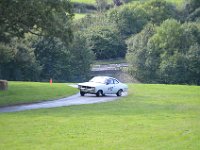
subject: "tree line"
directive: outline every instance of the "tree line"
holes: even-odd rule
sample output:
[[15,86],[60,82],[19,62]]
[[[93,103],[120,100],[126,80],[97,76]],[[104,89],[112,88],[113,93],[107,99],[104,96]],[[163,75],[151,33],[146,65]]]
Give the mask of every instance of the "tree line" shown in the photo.
[[66,0],[48,1],[43,1],[37,0],[33,1],[15,0],[1,0],[0,6],[0,78],[11,80],[25,80],[36,81],[49,80],[49,78],[53,78],[59,81],[79,81],[88,78],[91,63],[95,59],[106,59],[122,57],[126,57],[130,65],[129,70],[130,74],[143,82],[156,83],[181,83],[200,84],[200,54],[199,50],[200,34],[200,25],[199,18],[200,2],[196,0],[185,1],[183,9],[178,9],[173,5],[162,0],[153,0],[142,2],[136,2],[113,8],[107,11],[100,11],[95,14],[90,14],[79,20],[73,20],[73,16],[74,8],[73,4]]
[[128,51],[126,55],[127,59],[130,64],[129,70],[132,75],[138,79],[143,82],[154,83],[170,83],[174,84],[178,83],[185,84],[196,84],[200,85],[200,21],[200,16],[199,12],[200,8],[200,1],[193,0],[185,6],[185,11],[174,13],[173,11],[169,12],[165,12],[162,16],[168,14],[169,16],[162,21],[157,20],[156,22],[152,21],[148,22],[140,32],[129,37],[126,41],[128,47]]
[[[98,15],[85,17],[77,23],[77,27],[84,35],[90,46],[89,48],[93,51],[97,59],[103,59],[121,57],[126,57],[129,64],[129,74],[143,82],[152,83],[170,83],[193,84],[200,84],[200,55],[199,51],[200,43],[200,12],[200,1],[196,0],[185,1],[183,8],[181,9],[172,4],[162,0],[151,0],[144,2],[138,2],[128,5],[124,5],[110,10],[105,13],[98,13]],[[110,35],[115,35],[114,38]]]
[[[89,50],[85,49],[85,45],[84,38],[73,34],[73,6],[68,0],[50,0],[46,1],[36,0],[32,1],[26,0],[1,0],[0,3],[0,79],[15,80],[38,81],[46,81],[52,78],[58,81],[74,81],[78,79],[84,80],[87,76],[88,70],[89,70],[93,55]],[[78,48],[75,43],[78,39],[79,44],[82,43]]]

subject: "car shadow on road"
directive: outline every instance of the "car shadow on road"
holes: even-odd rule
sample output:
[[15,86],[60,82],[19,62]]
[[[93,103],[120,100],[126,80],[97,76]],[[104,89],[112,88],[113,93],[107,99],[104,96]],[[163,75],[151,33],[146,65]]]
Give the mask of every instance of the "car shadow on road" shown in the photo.
[[[84,94],[86,95],[82,96],[81,95],[79,96],[84,98],[85,97],[89,98],[90,97],[95,98],[93,97],[100,98],[104,98],[108,97],[117,98],[121,98],[114,94],[105,94],[107,95],[97,97],[95,94]],[[127,96],[127,93],[122,93],[122,96],[121,97]]]

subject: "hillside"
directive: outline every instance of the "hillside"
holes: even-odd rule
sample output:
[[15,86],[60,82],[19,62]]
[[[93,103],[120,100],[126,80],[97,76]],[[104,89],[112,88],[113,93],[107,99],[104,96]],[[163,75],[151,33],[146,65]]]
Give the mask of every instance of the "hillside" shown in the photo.
[[[87,43],[89,49],[93,51],[95,60],[102,60],[104,61],[112,59],[125,58],[129,64],[128,72],[135,78],[142,82],[155,83],[175,83],[200,84],[199,73],[199,67],[193,62],[198,62],[199,55],[195,55],[199,50],[199,39],[197,34],[200,34],[199,21],[199,14],[200,10],[199,5],[199,1],[195,0],[187,1],[187,4],[184,0],[177,1],[167,0],[169,1],[155,0],[150,0],[148,1],[132,1],[126,4],[122,4],[121,6],[111,6],[108,10],[106,5],[97,6],[98,10],[98,14],[94,12],[84,18],[76,21],[77,29],[84,37]],[[194,53],[188,57],[189,52]],[[195,69],[190,68],[195,65]],[[189,72],[185,70],[190,70]]]
[[[143,1],[126,1],[127,3],[119,6],[118,0],[114,1],[116,5],[107,1],[99,0],[98,6],[92,1],[74,1],[73,5],[68,1],[41,1],[37,0],[32,3],[25,1],[13,1],[11,6],[8,1],[4,0],[1,6],[4,13],[0,17],[3,23],[1,24],[0,51],[0,78],[5,80],[38,81],[47,81],[51,78],[58,81],[77,82],[85,81],[91,78],[90,70],[94,61],[122,60],[126,59],[129,66],[127,70],[130,75],[141,82],[150,83],[193,84],[200,84],[200,60],[199,50],[200,44],[200,26],[199,22],[200,0],[180,1],[149,0]],[[24,12],[17,11],[18,8]],[[182,5],[182,7],[177,6]]]

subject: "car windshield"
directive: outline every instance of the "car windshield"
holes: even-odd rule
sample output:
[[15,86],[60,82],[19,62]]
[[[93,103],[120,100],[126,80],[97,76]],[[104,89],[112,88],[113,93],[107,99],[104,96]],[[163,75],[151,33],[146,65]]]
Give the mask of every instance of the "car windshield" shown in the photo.
[[92,78],[89,82],[101,83],[105,84],[107,80],[107,78],[103,77],[96,77]]

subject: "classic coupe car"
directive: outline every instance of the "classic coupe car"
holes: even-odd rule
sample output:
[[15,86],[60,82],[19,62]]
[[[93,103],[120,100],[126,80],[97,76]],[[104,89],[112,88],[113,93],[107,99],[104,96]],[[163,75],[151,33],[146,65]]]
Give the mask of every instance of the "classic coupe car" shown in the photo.
[[121,96],[122,94],[122,92],[126,92],[128,90],[128,86],[127,85],[122,83],[115,78],[106,76],[97,76],[93,78],[88,82],[80,83],[79,82],[78,87],[80,91],[80,95],[83,96],[87,93],[94,94],[96,94],[97,97],[101,96],[105,96],[105,94],[116,94],[117,96]]

